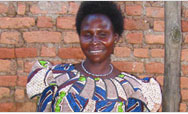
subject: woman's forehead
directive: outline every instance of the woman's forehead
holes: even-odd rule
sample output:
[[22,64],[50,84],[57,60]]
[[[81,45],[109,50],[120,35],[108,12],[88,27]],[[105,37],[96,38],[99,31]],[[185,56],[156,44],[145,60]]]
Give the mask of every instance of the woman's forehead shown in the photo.
[[111,27],[112,25],[112,24],[109,18],[106,16],[102,14],[91,14],[87,16],[86,16],[82,22],[82,27],[85,26],[83,27],[90,26],[97,26],[100,27],[98,26],[103,27]]

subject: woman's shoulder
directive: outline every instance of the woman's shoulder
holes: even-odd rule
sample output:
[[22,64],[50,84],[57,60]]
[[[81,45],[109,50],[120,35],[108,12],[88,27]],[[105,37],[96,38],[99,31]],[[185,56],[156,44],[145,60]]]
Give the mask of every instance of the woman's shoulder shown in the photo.
[[122,72],[117,78],[125,88],[132,88],[133,92],[128,96],[131,98],[133,98],[138,99],[144,102],[147,106],[150,111],[157,111],[159,109],[162,102],[162,96],[161,89],[159,84],[153,77],[149,77],[139,78],[133,75],[129,74],[125,72]]
[[155,80],[156,79],[152,77],[148,77],[140,78],[131,74],[125,72],[121,72],[118,76],[118,78],[121,78],[121,80],[127,80],[125,81],[132,85],[132,87],[137,88],[137,87],[141,87],[143,83],[144,84],[148,84],[151,83],[151,80],[155,82],[156,82],[157,86],[158,85],[160,84]]
[[[59,85],[58,80],[61,77],[62,80],[63,76],[66,77],[63,79],[69,79],[74,77],[75,76],[74,69],[74,65],[69,63],[63,63],[55,65],[52,65],[51,62],[47,61],[36,61],[32,67],[31,71],[27,79],[27,83],[26,87],[27,93],[30,99],[38,95],[40,95],[45,88],[51,85]],[[65,78],[68,76],[70,78]],[[62,81],[61,82],[62,84]]]
[[[55,77],[61,73],[62,75],[62,73],[66,73],[70,71],[74,70],[74,65],[69,63],[63,63],[55,65],[52,65],[52,63],[48,61],[40,60],[38,61],[36,61],[32,67],[32,68],[28,76],[28,80],[26,81],[30,82],[32,78],[37,78],[38,80],[38,78],[50,81],[50,79],[54,79]],[[50,77],[52,78],[47,78]]]

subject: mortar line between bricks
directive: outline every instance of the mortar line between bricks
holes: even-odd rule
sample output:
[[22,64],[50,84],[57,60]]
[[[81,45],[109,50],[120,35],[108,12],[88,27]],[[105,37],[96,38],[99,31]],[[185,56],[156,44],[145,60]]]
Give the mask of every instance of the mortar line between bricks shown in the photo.
[[[16,75],[15,73],[16,77],[16,85],[17,87],[18,77],[18,70],[17,72],[18,63],[16,53],[16,46],[14,44],[14,53],[16,65]],[[15,101],[15,98],[14,99]]]

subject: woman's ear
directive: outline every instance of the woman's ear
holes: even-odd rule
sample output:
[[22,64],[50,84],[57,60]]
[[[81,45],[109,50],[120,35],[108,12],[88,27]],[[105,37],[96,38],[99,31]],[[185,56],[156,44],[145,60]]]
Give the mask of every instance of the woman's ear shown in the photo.
[[120,38],[118,34],[116,32],[114,35],[114,40],[113,47],[112,54],[114,54],[114,50],[115,46],[118,42]]
[[118,34],[116,33],[115,32],[114,37],[115,41],[114,39],[115,44],[118,43],[118,42],[120,38]]

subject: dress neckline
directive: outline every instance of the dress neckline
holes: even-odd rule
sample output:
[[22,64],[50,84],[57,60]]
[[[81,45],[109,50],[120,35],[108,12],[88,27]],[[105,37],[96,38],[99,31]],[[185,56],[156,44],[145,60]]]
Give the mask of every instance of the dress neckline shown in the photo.
[[75,66],[75,64],[69,64],[73,66],[75,71],[77,71],[75,72],[80,74],[80,76],[89,77],[95,79],[112,79],[116,77],[122,77],[120,76],[124,75],[124,73],[125,72],[121,71],[114,76],[97,76],[87,75],[89,76],[85,75],[78,70]]

